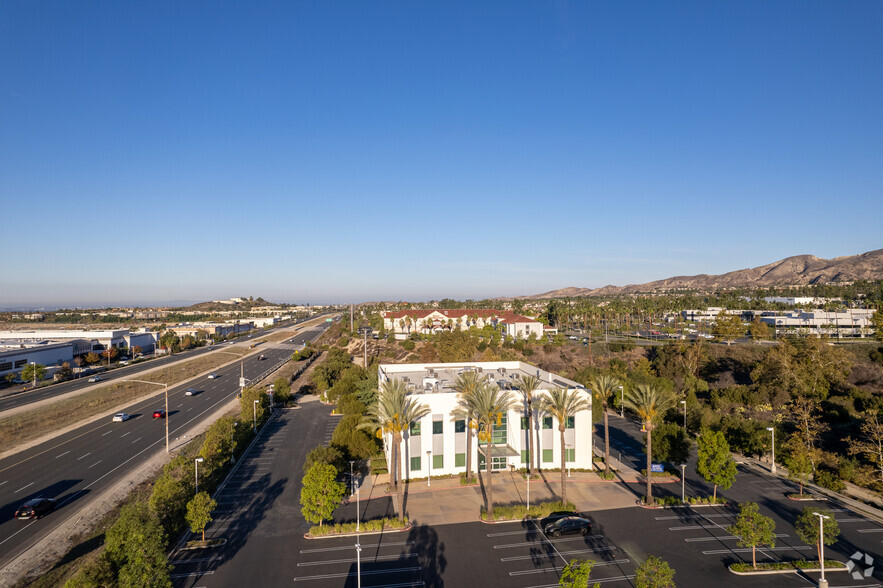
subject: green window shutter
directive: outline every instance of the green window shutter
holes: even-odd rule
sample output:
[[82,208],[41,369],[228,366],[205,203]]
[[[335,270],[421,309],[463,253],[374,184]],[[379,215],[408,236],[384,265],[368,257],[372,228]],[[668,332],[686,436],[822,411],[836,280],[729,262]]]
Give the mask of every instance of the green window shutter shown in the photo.
[[455,424],[455,433],[462,433],[466,431],[465,420],[456,420],[454,424]]
[[466,463],[466,454],[464,453],[456,453],[455,456],[455,467],[465,467]]
[[419,422],[414,422],[410,423],[410,435],[413,436],[417,436],[421,435],[421,426]]
[[543,449],[542,452],[542,459],[543,463],[551,463],[553,460],[553,450],[551,449]]
[[529,459],[529,450],[522,450],[521,453],[521,463],[528,463]]
[[410,460],[410,467],[411,471],[417,471],[421,470],[421,457],[411,457]]
[[551,416],[547,416],[543,418],[542,424],[542,428],[545,429],[552,429],[553,422],[553,418]]
[[565,449],[565,462],[575,462],[575,448]]
[[575,416],[571,416],[566,418],[566,422],[565,427],[567,429],[571,429],[575,428]]
[[443,421],[433,421],[432,426],[433,424],[433,434],[442,434],[443,432]]
[[528,419],[527,417],[521,417],[521,430],[526,430],[529,428],[529,424]]
[[432,469],[443,469],[444,465],[444,455],[433,455],[432,458],[433,463],[432,464]]

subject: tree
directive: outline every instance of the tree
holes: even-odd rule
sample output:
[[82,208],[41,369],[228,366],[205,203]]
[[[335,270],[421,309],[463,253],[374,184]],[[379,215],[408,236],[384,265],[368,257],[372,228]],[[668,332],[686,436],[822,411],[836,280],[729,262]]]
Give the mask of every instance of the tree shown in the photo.
[[117,348],[111,346],[106,349],[101,355],[106,359],[109,367],[112,360],[116,358],[118,354]]
[[91,365],[98,363],[100,360],[100,356],[94,352],[90,352],[86,354],[85,359],[86,363],[87,363]]
[[676,398],[674,394],[650,384],[639,384],[630,388],[624,399],[624,406],[637,414],[643,425],[646,432],[646,504],[653,504],[652,487],[652,432],[657,421],[670,409],[676,405]]
[[187,504],[186,522],[190,525],[192,533],[201,533],[203,543],[205,540],[205,527],[213,520],[211,514],[217,505],[216,501],[210,497],[207,492],[200,492],[192,499]]
[[783,445],[785,452],[782,458],[783,464],[787,470],[789,479],[798,483],[800,490],[800,495],[803,495],[804,486],[807,482],[813,471],[813,461],[812,452],[801,440],[799,434],[793,433]]
[[457,405],[451,413],[454,420],[465,420],[466,446],[466,481],[471,480],[472,458],[472,431],[475,420],[474,407],[474,395],[480,384],[477,372],[471,371],[459,374],[453,385],[454,390],[458,393],[457,401]]
[[595,562],[591,560],[583,560],[573,559],[563,568],[558,586],[565,588],[586,588]]
[[67,381],[73,378],[73,371],[71,367],[69,362],[63,362],[59,370],[57,371],[55,376],[58,381]]
[[705,429],[700,435],[697,442],[698,452],[696,471],[709,483],[714,484],[713,498],[716,502],[716,491],[718,486],[725,490],[730,488],[735,480],[737,469],[735,461],[732,457],[728,443],[723,432]]
[[757,569],[756,556],[756,546],[761,545],[767,545],[775,548],[775,522],[770,517],[760,514],[758,504],[749,502],[740,505],[740,512],[734,524],[727,527],[727,531],[740,538],[738,545],[742,547],[752,547],[752,566]]
[[40,381],[44,378],[46,371],[45,367],[40,364],[36,364],[27,363],[23,367],[20,373],[21,379],[26,382]]
[[766,339],[770,339],[770,329],[769,325],[761,321],[759,317],[756,317],[749,326],[749,333],[752,339],[757,340]]
[[654,428],[653,459],[658,462],[667,462],[675,464],[686,463],[689,458],[689,454],[691,447],[691,441],[683,427],[675,423],[664,423]]
[[878,308],[872,316],[871,321],[873,325],[875,330],[874,334],[874,338],[879,341],[883,341],[883,312]]
[[861,427],[861,435],[857,437],[851,437],[846,440],[849,446],[849,453],[854,455],[858,454],[863,455],[873,463],[882,482],[883,480],[883,423],[879,418],[878,410],[872,410],[867,412],[863,416],[863,421]]
[[666,561],[650,554],[645,561],[637,568],[635,578],[635,584],[636,588],[675,588],[675,584],[673,578],[675,572]]
[[822,433],[826,431],[828,427],[821,419],[819,412],[819,402],[801,394],[796,397],[790,405],[790,416],[795,428],[796,437],[804,447],[803,453],[810,461],[812,474],[814,474],[819,458],[818,442]]
[[502,391],[496,384],[486,383],[478,387],[475,393],[474,407],[479,434],[479,441],[486,440],[486,448],[484,453],[487,476],[487,511],[489,520],[493,520],[493,462],[492,450],[494,431],[494,426],[501,423],[503,417],[507,415],[508,411],[514,407],[515,401],[508,391]]
[[715,337],[726,340],[728,344],[745,333],[745,329],[741,322],[741,318],[739,315],[729,314],[725,310],[721,310],[717,317],[712,331]]
[[522,377],[518,386],[523,395],[523,405],[527,414],[528,450],[528,474],[533,474],[534,466],[534,462],[536,458],[535,443],[533,404],[534,400],[534,394],[539,387],[540,381],[534,376],[529,375]]
[[213,423],[208,429],[205,434],[204,440],[199,455],[206,460],[206,474],[211,471],[223,466],[232,456],[233,452],[235,428],[233,419],[230,417],[222,417]]
[[412,422],[417,421],[430,412],[430,408],[409,397],[405,384],[400,380],[385,380],[381,385],[377,398],[377,402],[370,407],[359,427],[374,431],[379,438],[388,433],[392,438],[392,446],[390,450],[394,474],[394,482],[396,489],[396,508],[400,520],[404,519],[403,504],[403,485],[400,480],[401,474],[401,460],[399,456],[404,431],[408,430]]
[[105,553],[115,572],[116,586],[127,588],[166,588],[172,586],[169,574],[171,568],[166,555],[166,537],[159,522],[149,511],[145,504],[134,503],[123,507],[117,520],[108,530],[105,536]]
[[562,490],[561,497],[562,503],[567,504],[566,481],[566,461],[565,434],[567,421],[575,417],[580,412],[591,410],[590,400],[583,398],[578,390],[570,390],[558,387],[554,387],[537,398],[538,410],[554,417],[558,422],[561,462],[560,468],[561,486]]
[[751,377],[761,390],[766,390],[770,398],[775,398],[777,392],[784,392],[794,399],[801,396],[815,400],[824,400],[832,387],[843,384],[850,371],[852,364],[844,350],[831,346],[821,339],[809,338],[793,342],[782,341],[768,350],[762,360],[757,363],[751,373]]
[[132,349],[132,357],[134,360],[134,357],[141,354],[142,352],[142,347],[139,345],[135,345]]
[[304,476],[300,500],[302,507],[302,514],[308,522],[316,523],[321,526],[324,520],[330,519],[335,508],[339,505],[346,492],[345,485],[336,481],[338,471],[332,466],[320,463],[314,463]]
[[795,529],[799,539],[807,545],[815,545],[817,550],[817,557],[821,562],[821,546],[819,542],[820,526],[819,516],[817,514],[828,518],[823,518],[822,528],[824,545],[831,545],[835,543],[840,533],[839,525],[835,519],[833,513],[829,510],[812,507],[805,507],[795,522]]
[[603,412],[604,442],[605,444],[605,467],[608,474],[610,470],[610,449],[608,419],[608,403],[611,396],[615,394],[621,384],[619,380],[613,376],[605,374],[590,377],[588,381],[588,386],[601,401]]

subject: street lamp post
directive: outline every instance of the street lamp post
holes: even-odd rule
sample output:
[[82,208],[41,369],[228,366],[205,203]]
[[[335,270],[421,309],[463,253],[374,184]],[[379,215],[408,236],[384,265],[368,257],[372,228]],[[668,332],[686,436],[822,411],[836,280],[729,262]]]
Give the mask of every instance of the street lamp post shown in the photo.
[[359,543],[356,543],[355,546],[357,557],[357,588],[361,588],[360,564],[360,557],[361,547]]
[[624,416],[624,387],[620,385],[619,389],[621,393],[620,415],[622,419]]
[[169,425],[168,396],[168,384],[147,381],[134,379],[124,379],[123,382],[131,382],[164,386],[165,406],[165,428],[166,448],[167,454],[170,450],[169,445]]
[[205,458],[199,457],[195,459],[195,494],[198,494],[198,463],[203,462]]
[[684,424],[684,429],[686,433],[687,423],[687,409],[686,402],[685,400],[681,400],[680,402],[683,406]]
[[259,400],[254,400],[253,403],[253,430],[256,435],[256,407],[259,402]]
[[33,369],[33,379],[34,383],[33,386],[36,390],[37,384],[37,375],[36,362],[30,362],[31,365]]
[[351,497],[355,492],[355,487],[354,482],[353,471],[354,461],[350,460],[352,461],[349,461],[350,467],[350,475],[349,482],[350,480]]
[[685,469],[687,464],[680,464],[680,467],[682,471],[681,482],[682,480],[682,503],[685,502]]
[[357,500],[357,533],[361,532],[360,531],[360,520],[359,507],[360,493],[360,489],[356,488],[355,492]]
[[819,544],[820,550],[819,554],[820,558],[821,576],[818,586],[820,588],[828,588],[828,582],[825,577],[824,556],[824,520],[830,518],[829,516],[814,512],[813,515],[818,516],[820,521],[819,534]]
[[772,436],[772,464],[770,470],[772,474],[776,474],[775,451],[775,427],[767,427],[767,430],[771,432]]
[[527,472],[526,476],[527,484],[527,508],[529,511],[530,503],[530,484],[531,474]]
[[427,486],[430,487],[431,485],[431,451],[427,449],[426,453],[427,457],[427,478],[428,482]]

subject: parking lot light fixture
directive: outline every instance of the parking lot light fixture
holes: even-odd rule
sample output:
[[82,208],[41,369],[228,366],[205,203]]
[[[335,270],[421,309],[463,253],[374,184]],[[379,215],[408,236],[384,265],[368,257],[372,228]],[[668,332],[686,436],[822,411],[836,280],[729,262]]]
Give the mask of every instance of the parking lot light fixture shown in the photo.
[[164,386],[165,406],[165,427],[166,451],[168,454],[170,450],[169,445],[169,422],[170,418],[168,408],[168,384],[135,379],[123,379],[122,382],[130,382]]
[[825,577],[824,556],[824,520],[830,518],[829,516],[814,512],[812,514],[819,517],[820,522],[819,533],[819,546],[820,550],[819,552],[821,572],[821,577],[818,586],[820,588],[828,588],[828,582]]
[[619,389],[621,393],[620,414],[620,418],[624,418],[624,387],[620,384]]
[[203,462],[205,458],[199,457],[195,459],[195,494],[198,494],[198,463]]
[[682,480],[682,503],[685,502],[685,469],[687,464],[680,464],[680,467],[682,471],[681,482]]
[[354,479],[353,475],[353,471],[354,461],[350,460],[352,461],[349,461],[350,467],[350,483],[351,497],[355,492]]
[[253,401],[253,430],[256,435],[256,406],[258,405],[259,401],[257,399]]
[[361,588],[360,560],[361,547],[359,543],[356,543],[355,546],[357,557],[357,588]]
[[687,409],[686,402],[685,400],[681,400],[679,403],[683,405],[684,425],[684,429],[686,433],[687,425]]
[[355,488],[355,493],[357,500],[357,533],[361,532],[360,531],[360,521],[359,506],[360,492],[359,488]]
[[767,427],[766,431],[767,430],[771,432],[772,436],[772,447],[771,462],[772,462],[770,470],[772,474],[776,474],[777,470],[775,460],[775,427]]

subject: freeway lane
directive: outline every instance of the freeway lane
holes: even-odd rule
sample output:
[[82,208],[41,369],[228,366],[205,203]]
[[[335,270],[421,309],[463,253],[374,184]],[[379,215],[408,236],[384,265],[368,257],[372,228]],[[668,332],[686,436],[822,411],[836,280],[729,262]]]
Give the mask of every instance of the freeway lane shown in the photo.
[[[12,393],[0,398],[0,412],[49,398],[57,397],[92,386],[102,385],[106,382],[127,378],[137,378],[139,373],[176,362],[223,349],[227,345],[219,344],[212,348],[204,347],[193,349],[135,364],[116,368],[101,373],[101,384],[89,384],[86,377],[80,378],[70,381],[23,392]],[[236,344],[252,342],[279,329],[290,328],[316,317],[309,317],[286,323],[259,333],[257,337],[249,338],[244,337],[237,340]]]
[[[151,419],[152,411],[163,406],[163,388],[157,387],[157,394],[149,399],[134,403],[123,410],[135,418],[123,423],[111,423],[111,415],[0,461],[0,565],[5,565],[40,539],[53,528],[74,514],[84,503],[124,477],[130,469],[142,463],[149,455],[162,450],[165,440],[165,426],[161,419]],[[172,442],[186,430],[235,396],[238,391],[240,368],[246,378],[254,380],[289,357],[293,348],[318,337],[326,327],[323,322],[315,327],[304,328],[292,338],[281,343],[261,344],[261,353],[268,358],[262,361],[255,355],[238,362],[217,370],[220,378],[192,380],[169,389],[170,438]],[[36,496],[55,498],[59,505],[57,511],[37,521],[21,521],[12,519],[13,512],[23,501]],[[196,396],[184,397],[184,389],[190,387],[201,391]]]

